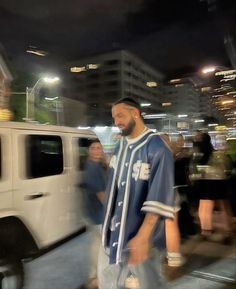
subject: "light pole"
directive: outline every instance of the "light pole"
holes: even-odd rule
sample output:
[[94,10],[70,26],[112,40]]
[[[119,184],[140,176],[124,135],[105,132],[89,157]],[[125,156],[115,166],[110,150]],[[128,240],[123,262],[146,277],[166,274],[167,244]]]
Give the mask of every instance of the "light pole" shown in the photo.
[[[26,90],[26,114],[25,121],[34,120],[35,114],[35,93],[40,84],[43,83],[51,85],[56,83],[60,81],[61,80],[57,77],[42,77],[41,79],[40,77],[31,89],[27,87]],[[30,107],[31,109],[32,115],[30,115]]]

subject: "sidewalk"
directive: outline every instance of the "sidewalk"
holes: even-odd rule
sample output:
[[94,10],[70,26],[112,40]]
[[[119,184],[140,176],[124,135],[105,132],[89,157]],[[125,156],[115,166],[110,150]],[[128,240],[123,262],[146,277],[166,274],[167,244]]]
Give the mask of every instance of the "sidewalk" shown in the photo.
[[236,239],[229,245],[225,245],[218,243],[203,241],[199,242],[193,236],[182,245],[182,253],[186,256],[187,260],[186,264],[179,268],[168,267],[166,264],[164,267],[164,274],[169,282],[170,288],[181,289],[196,289],[201,288],[208,289],[212,288],[216,289],[221,288],[236,288]]

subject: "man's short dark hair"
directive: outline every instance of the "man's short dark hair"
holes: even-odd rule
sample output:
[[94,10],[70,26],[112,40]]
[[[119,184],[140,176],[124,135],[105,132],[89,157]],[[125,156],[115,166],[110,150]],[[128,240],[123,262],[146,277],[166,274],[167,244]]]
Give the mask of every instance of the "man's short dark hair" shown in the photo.
[[139,103],[132,98],[126,97],[124,98],[122,98],[116,101],[113,105],[113,106],[118,104],[123,103],[128,105],[132,107],[134,107],[138,109],[141,115],[141,107]]

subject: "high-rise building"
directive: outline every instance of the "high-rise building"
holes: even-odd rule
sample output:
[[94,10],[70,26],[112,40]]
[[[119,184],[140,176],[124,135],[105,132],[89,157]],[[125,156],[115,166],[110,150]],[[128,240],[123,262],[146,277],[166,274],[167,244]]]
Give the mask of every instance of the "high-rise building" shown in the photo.
[[163,87],[162,104],[161,102],[163,112],[166,112],[174,115],[178,115],[185,114],[192,115],[196,113],[200,113],[200,94],[198,89],[193,85],[189,79],[181,78],[183,79],[173,79],[169,81],[169,84]]
[[186,129],[192,130],[197,129],[202,127],[206,127],[210,124],[217,123],[217,122],[222,123],[222,119],[220,118],[219,113],[216,108],[214,101],[212,101],[212,96],[208,93],[213,89],[210,87],[196,74],[190,74],[180,78],[176,79],[171,79],[168,83],[163,86],[162,103],[161,102],[162,107],[163,119],[168,120],[167,127],[173,131],[181,129],[185,130]]
[[[206,77],[205,79],[199,77],[197,73],[193,73],[177,79],[173,79],[168,82],[168,84],[164,85],[163,88],[162,105],[163,111],[176,115],[180,114],[197,115],[204,117],[210,117],[221,118],[218,110],[216,104],[216,97],[220,96],[217,92],[217,88],[219,84],[219,80],[217,83],[215,76],[210,77]],[[220,90],[225,89],[224,85],[220,84]],[[229,87],[229,84],[226,85]]]
[[161,110],[161,95],[162,93],[161,84],[165,76],[135,55],[125,50],[120,50],[112,52],[96,55],[76,61],[70,64],[69,68],[70,72],[70,87],[73,87],[73,90],[69,90],[70,97],[84,102],[87,106],[88,125],[103,125],[111,124],[111,105],[120,98],[125,97],[131,97],[140,102],[147,112],[156,112]]

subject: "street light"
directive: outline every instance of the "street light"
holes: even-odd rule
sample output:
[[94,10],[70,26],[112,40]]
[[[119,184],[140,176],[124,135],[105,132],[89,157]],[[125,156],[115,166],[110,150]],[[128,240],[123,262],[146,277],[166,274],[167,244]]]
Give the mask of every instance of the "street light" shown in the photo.
[[215,72],[216,68],[217,67],[211,66],[207,67],[206,67],[202,69],[202,73],[205,74],[207,74]]
[[214,65],[209,65],[211,66],[207,66],[201,69],[201,73],[205,75],[214,74],[212,73],[217,73],[218,71],[222,72],[220,71],[227,71],[230,69],[224,66]]
[[45,83],[51,83],[49,84],[55,83],[59,81],[60,81],[59,77],[44,77],[43,80]]
[[[30,120],[34,120],[35,99],[35,92],[38,87],[41,83],[49,84],[51,85],[59,82],[60,81],[59,77],[42,77],[41,79],[40,77],[31,89],[27,87],[26,90],[26,115],[25,119],[26,121]],[[29,115],[30,109],[30,105],[31,103],[32,116],[30,119]]]

